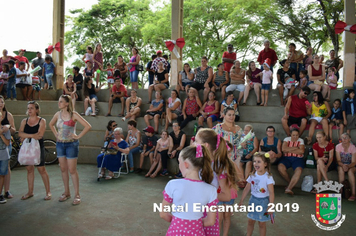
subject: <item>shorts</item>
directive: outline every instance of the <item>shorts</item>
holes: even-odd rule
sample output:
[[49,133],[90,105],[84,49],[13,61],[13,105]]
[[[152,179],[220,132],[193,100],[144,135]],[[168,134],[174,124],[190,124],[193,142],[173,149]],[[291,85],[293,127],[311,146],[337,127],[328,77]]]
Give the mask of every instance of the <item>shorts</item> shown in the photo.
[[[218,117],[214,114],[212,114],[207,117],[209,118],[210,116],[212,118],[212,122],[214,122],[218,120]],[[206,118],[204,118],[204,122],[205,121],[208,119]],[[201,115],[201,117],[202,117],[202,116]]]
[[238,90],[240,92],[244,92],[245,89],[245,85],[243,84],[231,84],[226,88],[226,92]]
[[329,125],[331,125],[335,126],[340,127],[341,123],[343,126],[343,120],[339,120],[338,119],[339,123],[337,123],[334,121],[329,120]]
[[296,118],[296,117],[289,116],[288,122],[288,126],[290,126],[294,124],[297,124],[300,128],[302,120],[303,119],[307,119],[304,117],[300,117]]
[[34,90],[38,92],[42,89],[41,88],[39,84],[34,84],[32,85],[33,89]]
[[109,83],[113,84],[114,83],[114,79],[112,78],[108,78],[108,83]]
[[23,83],[19,83],[15,85],[17,86],[16,87],[23,89],[24,88],[29,86],[33,86],[28,84]]
[[157,111],[155,112],[146,112],[146,114],[152,116],[153,117],[158,114],[160,119],[161,115],[162,115],[162,111]]
[[[253,220],[261,222],[266,222],[271,220],[271,218],[269,214],[265,214],[267,211],[268,206],[269,202],[269,197],[260,198],[256,197],[253,195],[252,194],[249,200],[249,206],[255,205],[253,210],[248,212],[247,217]],[[256,211],[259,210],[257,207],[258,206],[262,206],[262,211]],[[273,216],[275,215],[273,212]]]
[[[117,97],[114,99],[113,98],[113,103],[121,103],[121,99]],[[124,97],[124,101],[125,100],[128,98]]]
[[98,101],[98,97],[94,94],[90,94],[92,95],[89,95],[90,100],[94,98],[97,100],[95,101]]
[[166,83],[164,83],[164,85],[166,88],[167,90],[169,87],[170,86]]
[[315,120],[319,123],[322,121],[323,117],[311,117],[310,120]]
[[271,84],[270,83],[268,84],[262,84],[262,88],[260,89],[265,90],[270,90]]
[[240,162],[242,163],[246,163],[252,161],[253,158],[252,157],[248,159],[246,159],[246,155],[243,155],[241,158]]
[[[194,82],[191,84],[191,88],[192,87],[199,91],[199,90],[203,90],[205,89],[204,84],[206,83],[202,83]],[[209,86],[210,89],[212,87],[212,83],[210,81]]]
[[235,201],[235,199],[231,199],[230,201],[220,201],[216,204],[219,205],[233,205]]
[[9,159],[5,160],[0,160],[0,175],[3,176],[7,175],[8,173],[8,167]]
[[58,142],[56,143],[57,157],[60,158],[65,157],[68,159],[73,159],[78,158],[79,148],[79,140],[72,142]]
[[179,116],[183,113],[182,112],[178,110],[173,110],[175,111],[170,111],[173,113],[177,115],[178,116]]
[[182,82],[182,84],[184,87],[187,86],[192,86],[190,85],[194,82]]
[[305,163],[304,159],[302,157],[284,156],[280,159],[280,160],[279,164],[283,164],[286,168],[287,169],[291,168],[292,166],[293,170],[294,170],[299,167],[302,167],[300,168],[304,169]]
[[139,71],[135,70],[134,71],[130,71],[130,81],[133,82],[137,82],[138,81],[138,77]]

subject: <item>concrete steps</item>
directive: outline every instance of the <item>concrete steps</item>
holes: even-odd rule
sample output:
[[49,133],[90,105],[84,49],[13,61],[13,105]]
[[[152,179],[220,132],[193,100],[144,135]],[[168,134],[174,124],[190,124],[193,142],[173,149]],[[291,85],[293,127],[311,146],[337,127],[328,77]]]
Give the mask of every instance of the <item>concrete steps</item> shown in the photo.
[[[104,143],[103,139],[108,121],[115,120],[124,131],[125,137],[127,133],[127,121],[123,122],[120,117],[117,117],[121,110],[121,104],[113,104],[112,117],[105,117],[108,110],[109,90],[102,90],[97,94],[100,102],[97,105],[99,112],[96,117],[86,116],[85,118],[92,126],[92,130],[80,140],[80,156],[77,162],[81,163],[96,164],[96,158],[101,150],[100,148]],[[251,124],[254,128],[256,134],[259,139],[265,137],[265,130],[267,126],[272,125],[276,128],[276,137],[283,140],[286,137],[281,124],[281,119],[284,114],[284,108],[280,106],[280,100],[277,90],[270,91],[268,107],[264,107],[256,106],[256,97],[253,90],[251,91],[246,106],[240,106],[240,121],[236,123],[242,127],[247,124]],[[41,116],[47,120],[47,126],[44,138],[55,139],[48,125],[53,116],[58,110],[58,97],[62,94],[62,90],[42,90],[41,95],[42,101],[39,101],[41,109]],[[6,107],[14,116],[16,128],[18,129],[22,120],[26,118],[27,101],[19,101],[15,102],[11,101],[6,101]],[[138,96],[142,98],[143,102],[141,109],[141,117],[137,117],[137,128],[142,131],[146,126],[143,117],[149,107],[148,100],[148,91],[143,89],[138,89]],[[198,121],[191,121],[184,130],[188,137],[187,144],[189,143],[190,138],[194,133],[194,124]],[[272,166],[272,170],[275,180],[278,185],[284,185],[285,183],[278,173],[276,166]],[[169,170],[172,174],[178,172],[177,160],[169,160]],[[336,98],[342,99],[343,94],[343,90],[332,91],[331,102]],[[312,175],[316,181],[316,170],[312,169],[305,169],[302,176]],[[82,101],[76,102],[76,111],[80,113],[84,112],[84,106]],[[337,175],[336,170],[328,173],[330,179],[337,179]],[[166,100],[170,96],[171,90],[164,90],[163,95]],[[139,163],[139,155],[134,155],[135,168]],[[334,143],[337,141],[337,134],[338,130],[333,130]],[[146,157],[144,164],[145,169],[149,169],[149,161]],[[180,97],[182,101],[186,98],[185,92],[180,92]],[[77,124],[77,131],[78,133],[84,128],[79,124]],[[352,139],[356,139],[356,133],[351,131]],[[21,99],[21,92],[17,90],[19,99]],[[217,95],[219,101],[223,101],[220,98],[220,91]],[[199,94],[202,100],[203,94],[201,90]],[[312,94],[307,98],[312,101]],[[233,93],[237,99],[238,92]],[[308,132],[306,131],[302,137],[306,136]],[[300,186],[302,179],[296,185]],[[160,125],[159,130],[165,128]],[[170,126],[168,131],[173,130]],[[153,125],[153,119],[150,124]],[[292,174],[292,170],[288,171]]]

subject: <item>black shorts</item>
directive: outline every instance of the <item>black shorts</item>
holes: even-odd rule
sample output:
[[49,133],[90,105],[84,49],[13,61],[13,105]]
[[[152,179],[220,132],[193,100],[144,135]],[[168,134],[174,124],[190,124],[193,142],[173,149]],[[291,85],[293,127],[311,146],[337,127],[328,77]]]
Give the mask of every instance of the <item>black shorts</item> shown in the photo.
[[146,114],[152,116],[153,117],[158,114],[160,118],[162,114],[162,111],[157,111],[155,112],[146,112]]
[[303,119],[307,119],[304,117],[300,117],[296,118],[296,117],[289,116],[288,122],[288,126],[290,126],[294,124],[297,124],[300,128],[302,120]]
[[[121,99],[119,97],[115,97],[117,98],[113,99],[113,103],[121,103]],[[125,100],[128,98],[124,97],[124,101]]]
[[33,86],[31,85],[22,83],[18,83],[17,85],[16,83],[16,87],[21,88],[25,88],[26,87]]
[[[190,87],[192,87],[199,91],[200,90],[204,90],[204,84],[206,83],[203,83],[193,82]],[[212,87],[212,83],[210,81],[209,86],[210,89]]]

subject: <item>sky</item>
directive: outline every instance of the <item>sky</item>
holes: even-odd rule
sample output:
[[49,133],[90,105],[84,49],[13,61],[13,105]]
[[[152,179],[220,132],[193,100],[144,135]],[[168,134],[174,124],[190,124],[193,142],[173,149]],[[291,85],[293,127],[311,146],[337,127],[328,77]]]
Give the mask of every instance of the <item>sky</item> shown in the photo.
[[[44,55],[44,50],[52,41],[53,13],[53,0],[17,0],[13,1],[2,1],[1,6],[2,6],[1,19],[8,19],[7,24],[3,23],[2,26],[2,31],[0,35],[0,50],[7,49],[10,55],[14,55],[13,51],[16,51],[20,49],[25,49],[29,51],[42,51]],[[65,13],[66,15],[70,15],[69,10],[83,8],[86,10],[90,9],[92,5],[98,2],[98,0],[66,0]]]

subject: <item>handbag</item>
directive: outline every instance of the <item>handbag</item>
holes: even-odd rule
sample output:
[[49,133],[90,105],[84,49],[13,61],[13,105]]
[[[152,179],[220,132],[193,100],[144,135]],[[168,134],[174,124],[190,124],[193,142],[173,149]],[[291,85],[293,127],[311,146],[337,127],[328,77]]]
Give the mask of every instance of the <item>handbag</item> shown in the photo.
[[136,70],[139,71],[144,71],[144,69],[143,65],[139,64],[136,65]]
[[18,155],[18,160],[21,165],[39,165],[40,163],[41,150],[40,145],[38,140],[31,138],[33,139],[30,139],[26,138],[23,142]]

